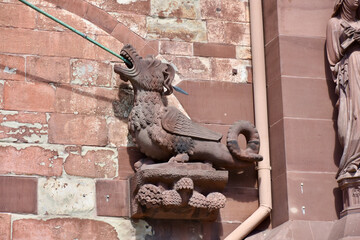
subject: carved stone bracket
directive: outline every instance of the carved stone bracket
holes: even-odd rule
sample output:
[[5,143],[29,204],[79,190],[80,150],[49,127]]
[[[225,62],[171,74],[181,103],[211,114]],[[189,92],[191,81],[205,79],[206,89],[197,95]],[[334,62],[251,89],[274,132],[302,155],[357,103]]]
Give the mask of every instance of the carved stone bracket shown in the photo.
[[343,197],[343,210],[341,213],[341,217],[345,216],[352,213],[360,213],[360,175],[359,177],[345,178],[339,180],[339,185],[342,191]]
[[199,163],[170,163],[166,163],[147,165],[143,165],[130,180],[131,202],[131,216],[134,218],[142,218],[146,217],[158,219],[179,219],[206,220],[211,221],[216,220],[219,209],[224,207],[226,199],[224,195],[220,193],[224,188],[228,180],[228,172],[216,170],[209,164]]

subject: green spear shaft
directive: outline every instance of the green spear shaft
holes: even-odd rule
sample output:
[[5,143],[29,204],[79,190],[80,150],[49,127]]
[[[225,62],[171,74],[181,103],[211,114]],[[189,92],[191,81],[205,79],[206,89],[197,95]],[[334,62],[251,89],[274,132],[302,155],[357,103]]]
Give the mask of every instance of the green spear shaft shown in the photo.
[[58,19],[47,13],[39,8],[24,0],[18,0],[21,2],[49,18],[67,28],[73,32],[79,35],[87,40],[103,49],[113,55],[117,57],[126,63],[130,66],[132,66],[132,63],[120,55],[114,52],[96,41],[89,37],[85,34],[72,27]]

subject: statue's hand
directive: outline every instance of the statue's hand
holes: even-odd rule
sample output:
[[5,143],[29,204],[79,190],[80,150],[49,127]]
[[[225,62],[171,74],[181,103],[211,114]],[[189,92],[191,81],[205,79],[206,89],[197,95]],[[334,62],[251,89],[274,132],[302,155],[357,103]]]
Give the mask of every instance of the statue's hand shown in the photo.
[[352,37],[355,32],[355,29],[352,27],[349,27],[345,28],[344,32],[347,37]]
[[353,37],[355,41],[360,42],[360,33],[355,33]]

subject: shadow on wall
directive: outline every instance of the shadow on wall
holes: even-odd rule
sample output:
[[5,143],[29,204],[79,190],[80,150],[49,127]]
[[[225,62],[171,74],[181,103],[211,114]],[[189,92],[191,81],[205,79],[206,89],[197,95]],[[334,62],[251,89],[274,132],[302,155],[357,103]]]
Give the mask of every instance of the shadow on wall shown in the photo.
[[[337,120],[338,112],[336,106],[336,105],[338,98],[335,93],[335,83],[333,82],[332,75],[330,68],[330,65],[328,61],[326,47],[326,43],[324,46],[324,58],[326,79],[328,88],[329,98],[331,100],[333,108],[334,109],[332,118],[333,120],[333,127],[335,132],[337,133]],[[342,210],[342,194],[340,188],[333,188],[333,193],[335,200],[334,202],[337,215],[338,218],[340,218],[340,213]],[[333,140],[335,140],[335,146],[333,154],[333,160],[336,166],[339,166],[340,160],[342,153],[342,148],[337,137]]]
[[[81,85],[77,85],[74,87],[67,85],[62,84],[34,75],[24,72],[20,70],[17,70],[16,73],[25,77],[33,82],[38,82],[47,84],[51,84],[57,88],[61,88],[72,93],[95,99],[112,105],[114,116],[122,122],[127,123],[127,117],[131,110],[133,103],[133,92],[131,88],[126,84],[121,84],[118,91],[117,96],[118,100],[113,97],[108,97],[103,95],[99,95],[95,93],[88,92],[77,88],[76,87],[81,87]],[[132,145],[131,136],[128,133],[128,138],[131,147]],[[0,69],[6,69],[6,65],[0,64]],[[131,156],[135,156],[133,153]]]

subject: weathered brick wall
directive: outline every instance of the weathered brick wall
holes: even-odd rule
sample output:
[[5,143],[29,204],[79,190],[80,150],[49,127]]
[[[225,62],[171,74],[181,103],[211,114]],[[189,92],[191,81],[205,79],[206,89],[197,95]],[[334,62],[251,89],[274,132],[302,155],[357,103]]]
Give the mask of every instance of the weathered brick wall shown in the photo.
[[[131,163],[141,156],[133,146],[127,130],[127,118],[132,102],[132,94],[127,89],[119,88],[120,81],[113,71],[113,66],[118,60],[85,40],[15,0],[0,0],[0,213],[0,239],[173,239],[215,239],[224,237],[252,213],[257,207],[256,174],[252,166],[242,174],[231,174],[229,183],[225,193],[228,198],[227,205],[215,223],[152,220],[140,221],[129,221],[128,187],[127,180],[132,173]],[[117,52],[127,43],[134,45],[142,55],[153,54],[158,58],[172,62],[177,68],[176,83],[190,93],[188,97],[176,95],[192,119],[225,134],[230,124],[239,119],[253,120],[250,43],[248,2],[244,0],[78,0],[30,0],[33,3]]]

